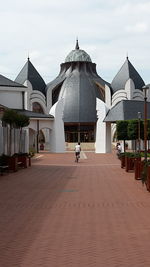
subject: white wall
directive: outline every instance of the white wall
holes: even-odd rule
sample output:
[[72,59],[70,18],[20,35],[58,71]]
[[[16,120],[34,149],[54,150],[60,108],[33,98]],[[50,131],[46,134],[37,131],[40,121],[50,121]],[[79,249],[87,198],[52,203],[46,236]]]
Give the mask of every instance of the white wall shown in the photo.
[[47,96],[46,94],[47,102],[47,106],[48,110],[50,110],[52,106],[52,88],[49,87],[48,91],[47,89]]
[[105,102],[107,107],[110,108],[111,108],[111,91],[108,85],[105,85]]
[[52,152],[63,153],[65,152],[65,144],[64,127],[64,123],[62,117],[63,119],[63,107],[64,107],[63,103],[63,99],[60,99],[59,101],[54,104],[50,110],[50,114],[54,116],[55,120],[54,118],[53,125],[51,135],[51,150]]
[[98,121],[97,119],[96,130],[96,134],[95,151],[97,153],[110,153],[111,151],[111,124],[109,123],[103,122],[104,119],[108,111],[108,109],[105,103],[101,100],[97,98],[96,101],[96,106]]
[[22,92],[18,92],[12,91],[14,92],[6,91],[7,92],[0,91],[0,103],[5,106],[11,108],[21,109],[23,108],[22,97]]
[[127,100],[127,92],[126,91],[122,89],[123,90],[119,90],[113,94],[112,99],[112,104],[111,108],[116,105],[119,101],[123,100]]
[[135,90],[135,85],[132,79],[128,79],[128,80],[125,85],[125,90],[127,94],[127,99],[130,100],[133,98],[133,94]]
[[0,120],[0,155],[3,154],[4,150],[3,152],[3,128]]

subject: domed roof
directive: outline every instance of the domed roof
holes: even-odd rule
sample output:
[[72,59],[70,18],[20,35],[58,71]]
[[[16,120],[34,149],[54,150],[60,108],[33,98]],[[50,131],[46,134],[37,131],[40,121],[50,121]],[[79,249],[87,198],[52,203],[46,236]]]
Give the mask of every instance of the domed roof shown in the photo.
[[83,62],[92,62],[90,57],[85,51],[80,49],[78,44],[78,40],[77,39],[76,44],[75,50],[72,50],[67,56],[65,60],[66,64],[68,62],[78,62],[76,61]]

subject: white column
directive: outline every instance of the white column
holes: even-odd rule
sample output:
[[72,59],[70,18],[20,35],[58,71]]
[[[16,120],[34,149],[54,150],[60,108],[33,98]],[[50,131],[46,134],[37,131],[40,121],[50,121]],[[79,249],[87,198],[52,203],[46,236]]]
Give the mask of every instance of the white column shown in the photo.
[[59,101],[54,104],[50,110],[50,114],[54,116],[54,120],[52,125],[51,138],[50,148],[51,146],[51,152],[64,153],[65,151],[65,141],[64,130],[63,113],[63,99],[60,99]]
[[25,143],[24,147],[25,151],[23,152],[28,153],[29,153],[29,128],[24,128],[25,136],[25,140],[24,138]]
[[97,112],[97,116],[98,118],[96,128],[96,134],[95,151],[97,153],[110,153],[111,151],[111,124],[109,123],[103,122],[104,119],[108,111],[108,109],[105,103],[99,99],[97,98],[96,108]]
[[0,155],[3,154],[3,129],[1,121],[0,122]]

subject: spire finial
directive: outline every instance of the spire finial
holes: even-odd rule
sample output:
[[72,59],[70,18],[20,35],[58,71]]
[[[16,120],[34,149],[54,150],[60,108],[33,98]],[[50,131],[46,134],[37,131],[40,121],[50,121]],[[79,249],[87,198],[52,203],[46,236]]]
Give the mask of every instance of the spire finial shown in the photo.
[[77,50],[81,49],[79,47],[78,40],[78,36],[76,40],[76,45],[75,49]]
[[127,54],[126,58],[128,61],[128,51]]
[[28,52],[28,58],[27,58],[29,62],[30,59],[29,54],[29,50]]

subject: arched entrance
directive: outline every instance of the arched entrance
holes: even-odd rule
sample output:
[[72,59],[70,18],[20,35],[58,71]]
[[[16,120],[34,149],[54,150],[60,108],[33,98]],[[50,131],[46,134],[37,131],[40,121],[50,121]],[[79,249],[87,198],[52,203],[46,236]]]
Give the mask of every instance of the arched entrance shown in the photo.
[[67,144],[68,149],[74,149],[74,143],[81,142],[82,144],[82,148],[85,149],[90,149],[94,150],[95,137],[96,125],[95,123],[65,123],[65,141]]

